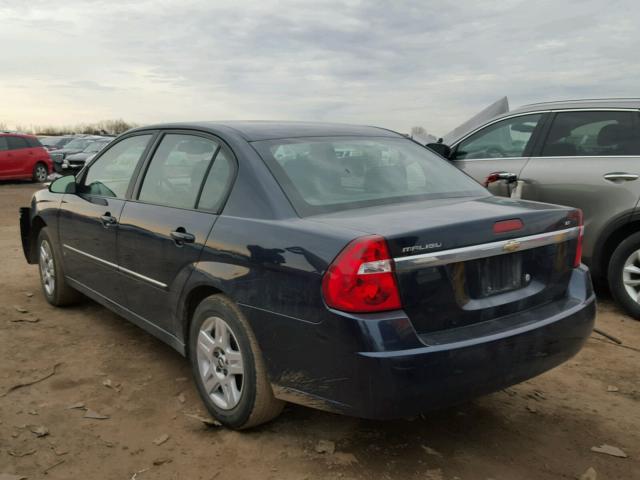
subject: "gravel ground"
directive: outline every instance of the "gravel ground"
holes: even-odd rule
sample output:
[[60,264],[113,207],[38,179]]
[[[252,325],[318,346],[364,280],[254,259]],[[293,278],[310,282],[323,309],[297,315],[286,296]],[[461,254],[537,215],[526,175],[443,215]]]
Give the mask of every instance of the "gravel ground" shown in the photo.
[[[594,334],[581,353],[567,363],[531,381],[457,407],[412,420],[376,422],[343,417],[290,405],[278,420],[253,431],[240,433],[206,425],[187,414],[205,415],[185,360],[164,344],[88,299],[73,308],[57,309],[46,303],[40,291],[37,268],[26,263],[20,247],[17,208],[27,204],[36,185],[0,182],[0,248],[2,263],[0,298],[0,480],[3,473],[35,478],[66,479],[306,479],[325,478],[358,479],[539,479],[578,478],[593,467],[599,479],[640,479],[640,323],[625,316],[603,293],[599,302],[597,326],[623,340],[624,346],[618,346]],[[623,450],[628,458],[620,458],[590,450],[605,443]],[[48,379],[6,393],[13,385],[37,379],[54,372]]]

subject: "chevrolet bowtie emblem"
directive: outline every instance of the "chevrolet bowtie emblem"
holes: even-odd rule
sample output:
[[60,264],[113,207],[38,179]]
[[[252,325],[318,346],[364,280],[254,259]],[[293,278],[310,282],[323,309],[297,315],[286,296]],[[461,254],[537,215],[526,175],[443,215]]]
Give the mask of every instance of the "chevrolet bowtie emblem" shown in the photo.
[[521,245],[522,244],[518,241],[513,240],[506,242],[503,247],[503,250],[507,252],[513,252],[519,249]]

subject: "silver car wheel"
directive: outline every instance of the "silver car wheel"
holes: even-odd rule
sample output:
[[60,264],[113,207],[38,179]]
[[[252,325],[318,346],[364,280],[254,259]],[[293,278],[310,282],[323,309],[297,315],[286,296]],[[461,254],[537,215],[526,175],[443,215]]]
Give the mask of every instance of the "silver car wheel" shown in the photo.
[[244,382],[244,371],[242,355],[234,333],[226,322],[221,317],[210,317],[205,319],[200,327],[197,342],[197,356],[198,368],[204,388],[207,394],[217,407],[224,410],[229,410],[237,406],[240,400]]
[[40,245],[39,256],[39,264],[41,275],[41,280],[46,293],[50,296],[53,295],[55,288],[55,266],[51,246],[47,240],[43,240]]
[[35,176],[37,181],[39,182],[43,182],[47,180],[48,172],[46,168],[46,167],[39,163],[36,167],[35,172]]
[[640,250],[636,250],[628,257],[624,264],[623,271],[623,285],[628,295],[636,302],[640,302]]

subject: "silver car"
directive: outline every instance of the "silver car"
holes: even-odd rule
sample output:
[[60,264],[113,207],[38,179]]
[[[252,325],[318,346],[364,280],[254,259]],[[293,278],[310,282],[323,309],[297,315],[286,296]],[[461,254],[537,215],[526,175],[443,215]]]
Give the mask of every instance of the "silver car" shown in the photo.
[[585,223],[583,261],[589,266],[595,278],[607,281],[613,296],[630,315],[640,320],[640,210],[637,205],[640,197],[640,99],[600,99],[541,103],[528,105],[481,122],[467,123],[467,128],[456,129],[453,137],[446,139],[447,143],[429,144],[431,148],[449,159],[458,167],[482,183],[489,181],[488,188],[496,194],[518,196],[524,199],[579,207],[584,211]]

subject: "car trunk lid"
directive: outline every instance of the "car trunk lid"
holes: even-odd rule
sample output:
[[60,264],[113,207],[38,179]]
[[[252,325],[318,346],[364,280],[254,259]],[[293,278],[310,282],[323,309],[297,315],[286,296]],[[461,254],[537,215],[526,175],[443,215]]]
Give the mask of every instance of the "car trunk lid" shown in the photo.
[[313,217],[314,221],[350,228],[366,234],[378,234],[385,238],[395,263],[395,271],[403,307],[417,332],[421,334],[455,328],[494,319],[556,300],[565,294],[574,263],[579,227],[575,210],[565,207],[493,197],[444,199],[391,205],[346,211]]

